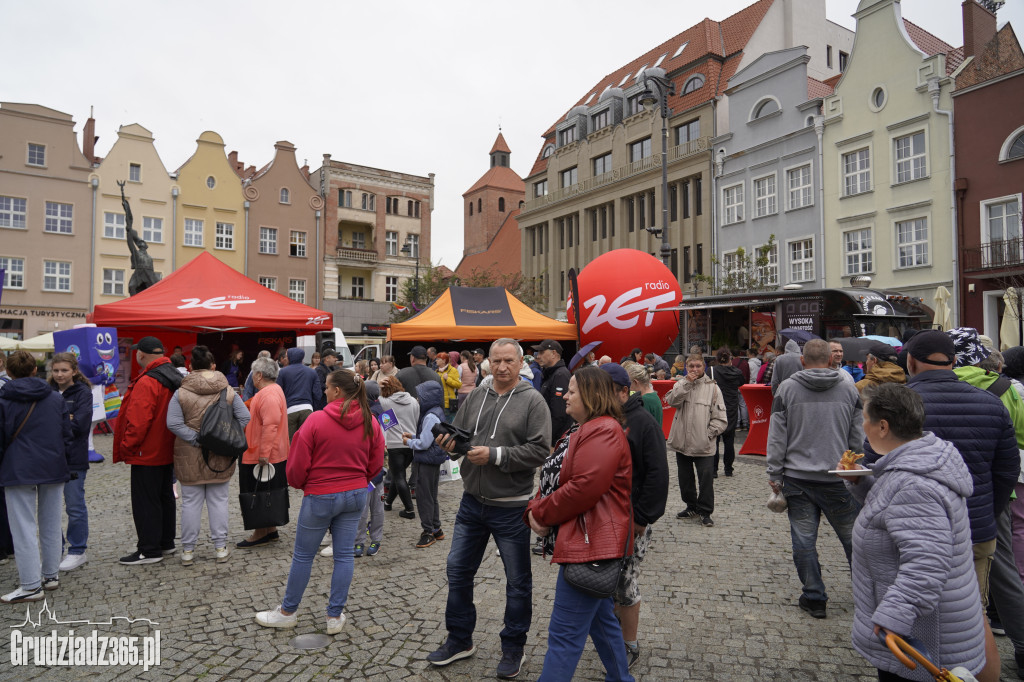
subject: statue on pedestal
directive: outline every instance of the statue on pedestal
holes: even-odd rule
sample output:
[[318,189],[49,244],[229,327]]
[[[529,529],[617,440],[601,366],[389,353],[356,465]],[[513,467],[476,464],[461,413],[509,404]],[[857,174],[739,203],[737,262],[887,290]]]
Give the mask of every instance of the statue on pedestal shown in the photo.
[[158,282],[160,278],[154,271],[152,258],[148,253],[148,244],[133,230],[133,218],[129,203],[124,194],[125,181],[118,181],[117,183],[121,190],[121,197],[122,205],[125,211],[126,225],[126,237],[131,257],[131,264],[133,271],[129,284],[129,295],[133,296]]

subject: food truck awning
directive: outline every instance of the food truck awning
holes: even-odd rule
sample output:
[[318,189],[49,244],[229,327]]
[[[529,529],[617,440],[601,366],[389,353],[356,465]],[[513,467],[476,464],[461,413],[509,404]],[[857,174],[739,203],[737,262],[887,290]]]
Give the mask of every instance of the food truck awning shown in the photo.
[[682,305],[674,307],[662,308],[648,310],[647,312],[683,311],[696,310],[718,309],[740,307],[755,305],[758,306],[771,305],[783,300],[783,298],[757,301],[751,300],[741,300],[725,303],[701,304]]

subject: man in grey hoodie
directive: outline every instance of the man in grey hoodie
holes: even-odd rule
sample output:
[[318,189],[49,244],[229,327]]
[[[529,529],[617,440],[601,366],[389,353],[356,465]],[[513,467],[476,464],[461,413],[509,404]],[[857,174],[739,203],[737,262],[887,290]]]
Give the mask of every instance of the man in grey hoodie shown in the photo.
[[[516,340],[501,338],[492,343],[489,354],[492,382],[475,388],[456,415],[453,425],[472,432],[471,447],[462,462],[464,493],[455,519],[452,546],[447,559],[448,596],[445,615],[448,637],[439,649],[428,655],[427,660],[439,667],[473,655],[477,651],[472,639],[477,617],[473,597],[475,577],[490,537],[494,537],[506,574],[505,628],[500,632],[503,656],[497,668],[498,679],[513,679],[518,675],[532,615],[532,574],[530,554],[530,528],[523,522],[523,514],[533,492],[535,472],[550,453],[551,414],[542,396],[531,384],[519,380],[524,355]],[[451,453],[453,444],[442,436],[437,441]]]
[[801,361],[801,350],[798,344],[792,340],[787,340],[785,347],[785,352],[777,357],[775,363],[771,381],[771,386],[773,395],[777,393],[780,384],[797,372],[801,371],[803,368]]
[[827,342],[816,338],[805,343],[801,369],[779,386],[774,397],[767,444],[767,471],[772,491],[784,493],[790,523],[794,562],[803,586],[798,606],[816,618],[825,618],[827,598],[816,548],[817,535],[821,514],[825,515],[841,541],[849,562],[852,551],[852,531],[860,507],[840,479],[828,471],[836,468],[845,449],[861,449],[863,442],[861,401],[855,388],[830,367],[830,350]]

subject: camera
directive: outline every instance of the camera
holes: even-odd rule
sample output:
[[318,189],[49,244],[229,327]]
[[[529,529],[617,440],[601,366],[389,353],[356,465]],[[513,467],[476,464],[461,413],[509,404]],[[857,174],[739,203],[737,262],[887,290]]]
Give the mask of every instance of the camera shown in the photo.
[[446,422],[439,422],[432,427],[431,432],[435,437],[443,435],[450,436],[454,439],[454,450],[449,456],[454,459],[466,455],[472,446],[470,442],[473,436],[472,432],[460,428]]

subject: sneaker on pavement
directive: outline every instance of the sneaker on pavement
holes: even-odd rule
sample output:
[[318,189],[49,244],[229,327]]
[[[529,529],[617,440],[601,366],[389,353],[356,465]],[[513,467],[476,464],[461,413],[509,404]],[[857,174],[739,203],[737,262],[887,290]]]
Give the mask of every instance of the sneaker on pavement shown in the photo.
[[176,552],[176,547],[171,547],[169,548],[165,548],[161,549],[162,556],[173,556]]
[[376,542],[371,542],[366,551],[367,556],[374,556],[378,552],[380,547],[380,543]]
[[631,647],[628,645],[626,645],[627,666],[630,670],[637,661],[638,661],[640,656],[639,647]]
[[545,556],[545,548],[543,543],[535,543],[531,550],[534,555],[541,556]]
[[187,566],[191,566],[194,562],[194,550],[183,550],[181,556],[181,561],[182,565]]
[[84,554],[70,554],[66,555],[59,565],[59,571],[70,571],[82,566],[88,561],[87,556]]
[[700,516],[697,511],[693,509],[688,508],[676,514],[676,518],[681,519],[696,519]]
[[265,627],[284,628],[294,628],[297,624],[297,617],[295,613],[285,616],[281,611],[280,605],[271,611],[258,612],[255,618],[257,623]]
[[440,541],[445,539],[445,534],[442,529],[438,529],[433,532],[433,536],[436,540]]
[[347,619],[344,613],[342,613],[337,617],[327,617],[326,633],[329,635],[334,635],[341,632],[345,624]]
[[462,648],[452,642],[449,638],[441,647],[427,656],[427,660],[436,666],[445,666],[457,660],[467,658],[476,653],[476,646],[471,645],[467,648]]
[[21,603],[38,601],[44,599],[44,592],[41,586],[33,590],[24,590],[19,588],[11,592],[0,597],[0,602],[7,603]]
[[496,671],[496,677],[499,679],[513,679],[517,677],[520,671],[523,654],[522,650],[504,650]]
[[224,563],[228,561],[230,554],[229,550],[226,546],[224,547],[219,547],[215,548],[215,559],[217,563]]
[[799,605],[801,609],[809,613],[813,617],[817,619],[824,619],[827,617],[826,610],[826,606],[827,602],[823,600],[812,600],[803,595],[801,595],[799,599]]
[[436,540],[432,534],[428,533],[423,533],[415,547],[420,548],[425,548],[430,546],[436,542]]
[[355,544],[353,553],[354,557],[362,557],[364,553],[364,546],[361,544]]
[[118,563],[125,565],[137,565],[157,563],[163,561],[163,556],[161,555],[155,556],[145,555],[138,551],[120,558]]
[[411,510],[403,510],[399,512],[399,516],[403,518],[410,519],[415,519],[415,512]]
[[51,591],[55,590],[59,588],[59,581],[58,577],[52,577],[48,578],[42,578],[42,589],[46,591]]
[[707,527],[714,527],[714,522],[710,515],[704,515],[700,517],[702,526]]
[[320,556],[327,557],[333,557],[333,547],[329,545],[320,551]]

